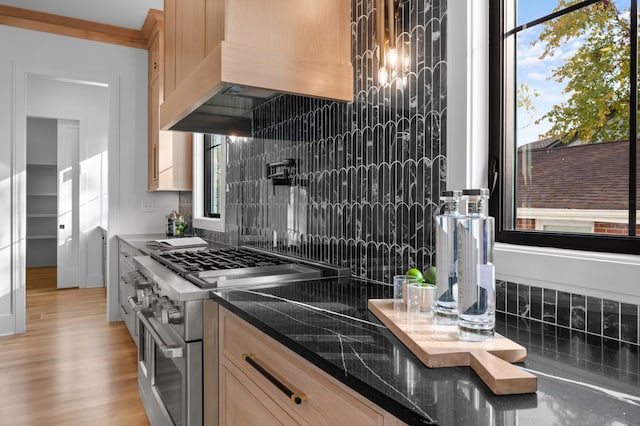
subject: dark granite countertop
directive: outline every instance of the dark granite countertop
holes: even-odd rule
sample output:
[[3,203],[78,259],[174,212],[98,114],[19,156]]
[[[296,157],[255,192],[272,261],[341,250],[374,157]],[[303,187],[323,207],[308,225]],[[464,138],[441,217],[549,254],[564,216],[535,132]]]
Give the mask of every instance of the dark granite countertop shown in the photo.
[[425,366],[367,310],[367,299],[388,297],[389,287],[353,279],[340,282],[335,278],[301,283],[291,283],[269,288],[259,287],[213,292],[213,298],[220,304],[356,391],[409,424],[474,425],[603,425],[640,424],[640,367],[637,346],[591,338],[583,333],[573,333],[563,328],[498,315],[498,331],[528,348],[527,361],[522,366],[538,377],[538,393],[525,395],[495,396],[469,367],[431,369]]

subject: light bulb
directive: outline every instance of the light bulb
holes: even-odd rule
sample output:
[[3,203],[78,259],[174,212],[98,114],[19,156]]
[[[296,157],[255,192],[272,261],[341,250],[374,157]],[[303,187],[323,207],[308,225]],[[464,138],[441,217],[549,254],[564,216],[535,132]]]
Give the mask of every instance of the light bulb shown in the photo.
[[388,62],[391,67],[395,67],[397,59],[397,52],[395,48],[389,48],[388,51],[387,56]]
[[386,84],[388,80],[388,75],[387,71],[385,67],[383,67],[379,69],[379,75],[378,73],[379,83],[382,85]]

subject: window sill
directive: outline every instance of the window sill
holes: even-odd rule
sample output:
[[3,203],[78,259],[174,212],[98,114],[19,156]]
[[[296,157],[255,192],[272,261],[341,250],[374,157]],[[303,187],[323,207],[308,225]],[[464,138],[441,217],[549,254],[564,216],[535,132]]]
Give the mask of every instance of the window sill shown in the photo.
[[621,254],[592,252],[497,243],[495,249],[496,278],[502,280],[591,296],[607,298],[636,304],[640,303],[640,289],[637,278],[640,270],[640,256]]
[[221,232],[225,232],[225,226],[223,218],[213,218],[197,217],[193,219],[193,227],[213,231]]

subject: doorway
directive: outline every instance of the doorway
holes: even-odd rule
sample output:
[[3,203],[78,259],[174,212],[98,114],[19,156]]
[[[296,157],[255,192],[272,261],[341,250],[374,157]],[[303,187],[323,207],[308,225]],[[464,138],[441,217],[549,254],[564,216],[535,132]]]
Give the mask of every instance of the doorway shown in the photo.
[[[79,166],[78,162],[79,144],[79,122],[75,120],[65,120],[36,117],[27,117],[27,200],[26,209],[27,239],[26,254],[27,286],[37,278],[54,275],[57,288],[80,287],[79,275]],[[28,270],[38,267],[39,271]]]
[[[104,257],[103,237],[108,227],[108,144],[109,122],[109,88],[108,84],[72,80],[34,74],[26,74],[26,125],[27,153],[26,157],[27,215],[26,269],[33,267],[56,267],[57,288],[80,287],[101,287],[106,285],[103,263]],[[37,203],[42,201],[30,196],[32,187],[37,186],[38,179],[47,181],[46,196],[46,211],[39,211]],[[37,226],[47,227],[39,230]]]

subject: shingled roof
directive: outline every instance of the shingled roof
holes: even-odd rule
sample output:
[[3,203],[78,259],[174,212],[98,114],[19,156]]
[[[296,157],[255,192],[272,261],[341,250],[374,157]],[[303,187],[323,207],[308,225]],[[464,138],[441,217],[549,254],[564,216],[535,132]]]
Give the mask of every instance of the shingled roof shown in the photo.
[[517,206],[535,208],[624,210],[628,208],[628,169],[629,147],[628,141],[618,141],[602,143],[581,144],[568,146],[560,144],[552,139],[522,146],[518,149],[517,192]]

